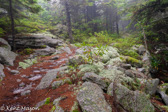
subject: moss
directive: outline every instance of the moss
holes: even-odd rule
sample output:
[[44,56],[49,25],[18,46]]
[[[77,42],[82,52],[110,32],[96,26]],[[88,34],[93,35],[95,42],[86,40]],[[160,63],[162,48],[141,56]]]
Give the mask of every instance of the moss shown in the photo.
[[41,48],[46,48],[48,46],[46,45],[42,45]]
[[123,55],[132,57],[136,59],[139,59],[140,58],[139,54],[135,51],[131,50],[126,50],[120,53],[123,54]]
[[52,98],[48,97],[50,98],[46,98],[45,104],[49,104],[50,103],[50,99]]
[[27,48],[22,51],[18,53],[21,55],[28,55],[34,53],[34,50],[30,48]]
[[126,62],[131,64],[132,66],[137,67],[142,67],[142,61],[139,60],[132,57],[127,57]]

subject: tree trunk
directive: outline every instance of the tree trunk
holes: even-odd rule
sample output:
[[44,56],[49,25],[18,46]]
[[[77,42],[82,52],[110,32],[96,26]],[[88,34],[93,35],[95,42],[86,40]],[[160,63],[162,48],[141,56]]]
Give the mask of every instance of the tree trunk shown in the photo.
[[71,42],[73,42],[74,38],[73,40],[72,31],[71,21],[70,12],[69,5],[67,1],[68,0],[65,0],[65,4],[66,14],[67,21],[68,33],[69,37]]
[[118,18],[119,20],[117,11],[116,9],[116,31],[119,36],[119,28],[118,21],[119,21]]
[[15,38],[15,34],[14,23],[13,10],[12,4],[12,0],[9,0],[9,7],[10,5],[9,9],[10,7],[9,11],[11,22],[12,36],[13,42],[12,40],[13,51],[16,51]]

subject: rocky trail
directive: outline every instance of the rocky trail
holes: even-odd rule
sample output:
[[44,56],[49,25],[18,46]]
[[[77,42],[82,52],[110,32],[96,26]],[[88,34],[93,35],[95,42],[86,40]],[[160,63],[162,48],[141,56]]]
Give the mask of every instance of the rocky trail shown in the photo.
[[[1,91],[0,98],[0,105],[4,106],[15,107],[23,106],[28,107],[35,107],[36,104],[46,98],[56,99],[57,97],[64,96],[67,98],[63,102],[59,103],[62,104],[67,110],[71,107],[68,106],[72,106],[73,101],[75,98],[71,96],[73,92],[71,88],[68,84],[63,85],[63,86],[56,90],[49,88],[41,90],[37,90],[36,87],[39,83],[41,79],[46,73],[48,71],[54,69],[60,68],[66,64],[64,63],[67,63],[69,57],[74,55],[75,49],[71,48],[72,53],[70,54],[64,52],[58,55],[49,56],[48,57],[40,58],[37,63],[32,66],[25,69],[19,69],[18,73],[12,73],[12,70],[17,70],[19,62],[24,60],[28,56],[20,57],[22,56],[17,56],[13,67],[5,67],[4,72],[6,75],[5,79],[1,82],[0,91]],[[41,109],[45,112],[48,112],[50,105],[48,108],[45,107]],[[59,58],[55,60],[52,59],[52,58],[57,56]],[[65,77],[62,77],[63,80],[66,76],[65,74]]]
[[[79,48],[71,44],[67,44],[63,43],[59,40],[52,41],[52,37],[48,39],[50,40],[45,43],[48,47],[40,49],[34,49],[34,53],[30,55],[16,55],[12,53],[10,54],[10,45],[6,48],[0,47],[1,49],[5,49],[4,53],[0,55],[1,60],[0,69],[0,77],[3,81],[0,81],[0,111],[5,112],[24,112],[28,111],[37,112],[166,112],[166,109],[162,106],[168,105],[168,98],[167,94],[168,84],[163,82],[156,78],[152,79],[149,72],[149,56],[143,46],[134,46],[134,50],[138,52],[141,60],[138,61],[127,56],[123,56],[119,54],[117,49],[112,46],[108,46],[101,48],[84,46]],[[23,43],[24,45],[31,46],[36,45],[31,43],[27,44]],[[30,62],[36,57],[36,61],[34,64]],[[58,44],[59,41],[59,47],[55,48],[51,47]],[[9,45],[2,40],[0,40],[3,44]],[[96,55],[100,53],[104,54],[102,56]],[[25,41],[30,41],[32,37]],[[45,38],[40,37],[40,41]],[[45,42],[46,38],[42,41]]]

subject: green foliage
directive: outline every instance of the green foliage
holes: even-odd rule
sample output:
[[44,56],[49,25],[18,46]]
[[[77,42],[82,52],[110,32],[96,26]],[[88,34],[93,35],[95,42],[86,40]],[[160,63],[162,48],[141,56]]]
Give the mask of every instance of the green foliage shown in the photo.
[[159,68],[160,63],[161,65],[161,61],[157,58],[155,56],[151,57],[150,61],[151,59],[151,65],[154,69],[158,70]]
[[50,99],[52,98],[49,97],[47,98],[46,99],[45,104],[49,104],[50,103]]
[[19,62],[19,67],[23,68],[24,69],[25,69],[31,66],[36,63],[37,63],[37,58],[33,58],[35,59],[28,59],[23,61],[25,62]]
[[54,112],[54,111],[56,108],[54,105],[51,110],[50,111],[50,112]]
[[138,38],[127,37],[125,38],[119,38],[114,40],[113,42],[115,42],[114,47],[118,48],[120,50],[126,50],[130,49],[133,45],[136,45],[141,43],[141,40]]
[[100,31],[102,32],[96,33],[95,31],[95,34],[94,34],[99,44],[106,45],[108,45],[112,43],[112,39],[108,33],[106,32]]
[[1,38],[4,34],[5,32],[1,27],[0,29],[0,36]]
[[77,110],[78,109],[71,111],[73,112],[80,112]]

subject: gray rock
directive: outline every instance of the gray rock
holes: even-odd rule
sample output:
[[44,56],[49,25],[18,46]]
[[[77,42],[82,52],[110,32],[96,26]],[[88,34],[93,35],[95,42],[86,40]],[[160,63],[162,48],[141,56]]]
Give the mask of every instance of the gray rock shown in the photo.
[[118,85],[115,85],[114,90],[116,97],[116,101],[122,105],[122,107],[126,110],[130,112],[154,112],[155,110],[154,106],[151,104],[150,99],[146,96],[147,95],[139,91],[132,91],[127,88],[124,86],[120,84],[116,84]]
[[[51,34],[42,33],[36,34],[38,33],[34,34],[36,33],[30,33],[28,34],[19,34],[15,35],[16,47],[19,48],[42,48],[44,45],[56,48],[56,46],[58,46],[63,43],[63,40],[62,39],[52,38],[55,37],[55,36]],[[8,38],[10,42],[11,44],[12,42],[12,38],[10,35]]]
[[145,73],[146,71],[146,69],[144,68],[138,68],[137,70],[140,72]]
[[20,87],[24,87],[25,85],[25,83],[23,82],[19,84]]
[[55,49],[48,46],[47,47],[43,49],[38,49],[34,51],[36,52],[32,54],[35,56],[47,56],[51,55],[57,51]]
[[138,52],[141,56],[142,55],[146,52],[145,46],[143,45],[142,45],[138,48]]
[[115,83],[111,83],[108,88],[107,93],[108,95],[113,96],[114,84]]
[[11,46],[9,45],[7,41],[2,38],[0,38],[0,42],[4,44],[4,46],[0,46],[0,47],[4,47],[8,49],[9,50],[11,50]]
[[54,112],[64,112],[64,111],[59,105],[60,100],[62,100],[66,98],[64,97],[60,97],[58,98],[53,101],[53,106],[54,104],[55,108]]
[[0,79],[2,80],[5,76],[4,71],[3,73],[4,66],[0,64]]
[[153,80],[148,80],[146,84],[146,93],[152,95],[154,95],[156,93],[157,87],[159,83],[159,79],[151,79]]
[[13,66],[14,65],[13,62],[15,59],[17,55],[18,54],[16,54],[8,49],[1,47],[0,48],[0,63]]
[[104,96],[103,93],[102,89],[96,84],[90,82],[87,82],[83,83],[83,84],[80,90],[77,95],[77,99],[79,103],[79,104],[81,107],[83,112],[112,112],[112,109],[106,101]]
[[136,78],[134,77],[139,78],[146,78],[146,77],[143,73],[136,70],[126,70],[125,73],[126,75],[132,78]]
[[167,106],[168,104],[168,96],[163,90],[162,92],[160,88],[159,90],[158,88],[157,93],[159,93],[162,99]]
[[68,61],[69,61],[69,65],[76,66],[81,64],[85,62],[85,61],[82,56],[77,56],[75,55],[74,57],[70,57]]
[[18,82],[19,82],[23,81],[20,79],[15,80]]
[[118,70],[122,72],[125,73],[126,69],[119,67],[117,67],[117,71]]
[[110,80],[110,81],[114,81],[115,79],[119,79],[119,80],[126,75],[122,72],[116,69],[118,68],[115,67],[109,70],[102,70],[99,74],[99,76],[101,76]]
[[73,53],[72,52],[70,48],[68,47],[65,47],[61,48],[61,49],[69,54]]
[[125,63],[121,64],[121,67],[125,69],[131,69],[131,64],[123,64]]
[[31,90],[28,90],[21,92],[21,96],[29,95],[31,92]]
[[11,70],[10,72],[13,74],[19,74],[20,72],[16,70]]
[[107,80],[103,77],[96,74],[92,72],[89,72],[85,73],[85,74],[82,78],[82,80],[92,82],[98,84],[102,89],[107,90],[108,84],[111,82]]
[[60,71],[62,71],[68,68],[67,66],[63,67],[60,68],[56,69],[55,69],[48,71],[46,75],[42,78],[40,83],[36,88],[37,90],[42,89],[48,88],[53,80],[57,77],[57,73]]
[[55,56],[50,59],[52,60],[56,60],[60,58],[60,56]]
[[[44,100],[37,103],[35,107],[41,108],[40,107],[46,104],[44,103],[46,102],[48,98],[44,99]],[[50,98],[50,97],[49,96],[49,98]]]
[[54,81],[52,84],[52,88],[55,89],[56,89],[60,86],[63,85],[63,81]]

